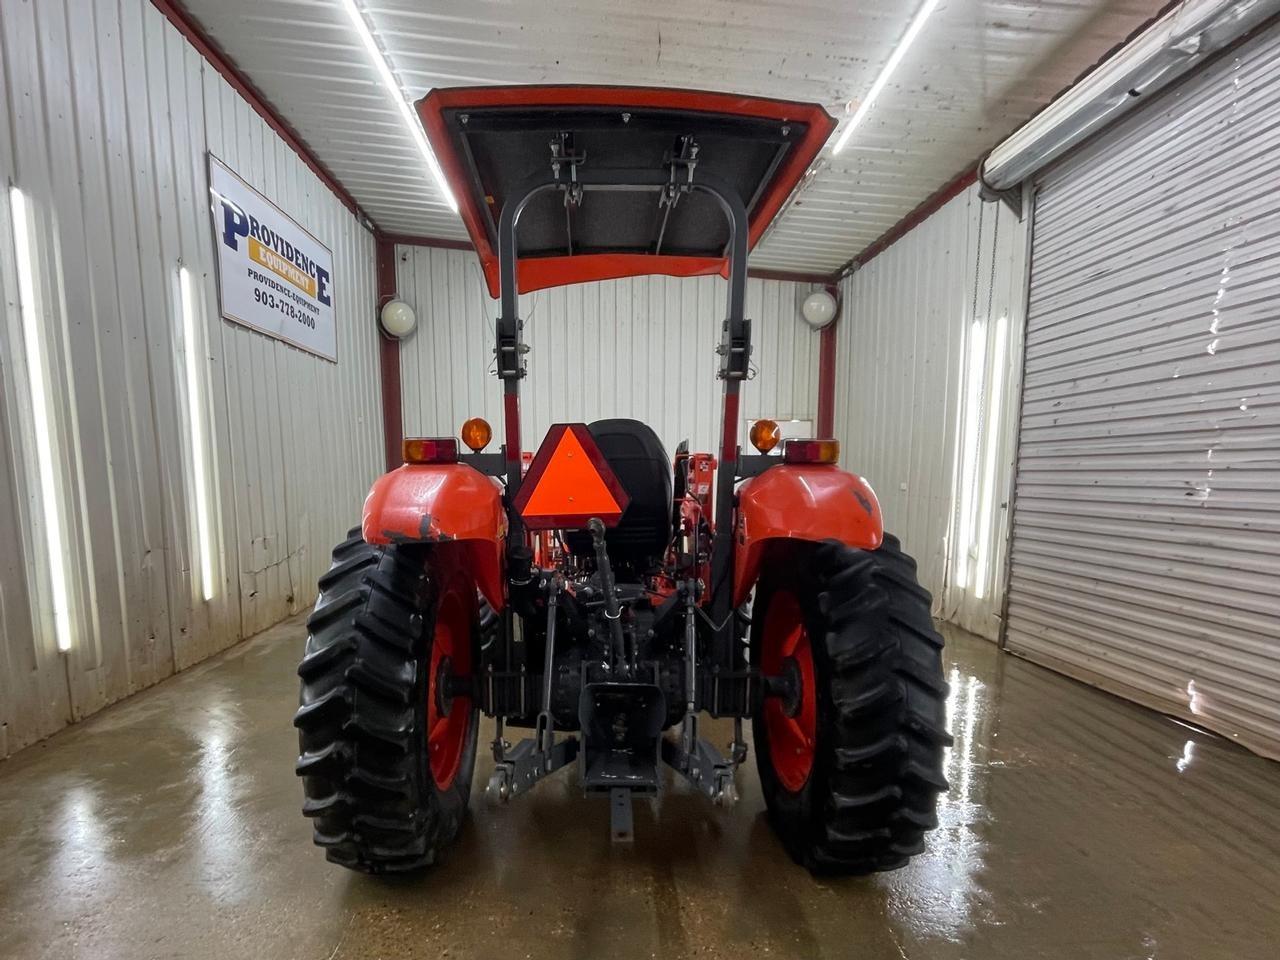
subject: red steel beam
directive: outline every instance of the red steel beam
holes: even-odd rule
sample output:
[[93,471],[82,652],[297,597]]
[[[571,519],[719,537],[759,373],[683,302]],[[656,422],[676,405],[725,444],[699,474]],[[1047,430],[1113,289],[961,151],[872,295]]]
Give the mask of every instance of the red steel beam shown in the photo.
[[[826,285],[832,281],[833,273],[820,273],[796,272],[763,268],[749,268],[748,274],[750,278],[809,284],[819,284]],[[449,238],[441,238],[426,236],[383,233],[382,236],[397,244],[468,251],[474,251],[471,241]]]
[[[403,408],[400,365],[400,342],[386,334],[375,315],[380,343],[380,372],[382,392],[383,425],[386,465],[388,470],[394,469],[403,463],[402,447],[403,435]],[[395,243],[379,234],[376,240],[377,312],[396,295],[397,289],[395,262]]]
[[467,251],[473,251],[473,247],[469,240],[463,239],[441,238],[426,236],[385,233],[379,233],[381,237],[395,244]]
[[826,285],[831,283],[834,275],[830,273],[818,273],[796,272],[763,268],[748,268],[748,276],[751,278],[776,281]]
[[835,298],[837,306],[835,318],[820,333],[820,347],[816,436],[820,438],[834,437],[835,430],[834,425],[837,330],[843,313],[842,300],[838,284],[828,283],[824,288]]

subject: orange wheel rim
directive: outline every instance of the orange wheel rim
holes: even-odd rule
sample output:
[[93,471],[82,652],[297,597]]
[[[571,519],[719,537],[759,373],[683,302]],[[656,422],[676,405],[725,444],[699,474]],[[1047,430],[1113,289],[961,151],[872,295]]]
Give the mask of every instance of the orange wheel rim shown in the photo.
[[799,601],[793,592],[780,589],[771,599],[764,624],[760,667],[767,677],[790,673],[798,682],[798,703],[789,704],[776,697],[767,698],[762,709],[772,767],[782,786],[791,793],[799,792],[808,782],[814,763],[817,719],[815,670],[810,642]]
[[448,696],[447,676],[469,676],[471,668],[471,623],[470,610],[465,592],[455,582],[441,598],[436,613],[430,660],[427,695],[427,734],[430,770],[437,785],[442,791],[451,787],[460,769],[472,718],[472,703],[469,695]]

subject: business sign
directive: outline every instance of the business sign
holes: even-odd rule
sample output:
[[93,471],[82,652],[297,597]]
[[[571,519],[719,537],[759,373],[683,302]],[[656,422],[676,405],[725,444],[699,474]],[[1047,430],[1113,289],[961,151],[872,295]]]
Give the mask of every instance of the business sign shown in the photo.
[[246,183],[211,153],[209,163],[215,245],[218,252],[219,299],[222,316],[332,361],[337,359],[331,251],[280,209]]

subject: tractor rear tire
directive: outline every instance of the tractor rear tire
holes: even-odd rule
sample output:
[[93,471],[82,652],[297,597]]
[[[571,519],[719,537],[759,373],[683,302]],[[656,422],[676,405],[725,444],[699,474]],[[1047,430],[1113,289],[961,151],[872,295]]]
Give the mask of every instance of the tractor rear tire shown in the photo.
[[474,701],[446,678],[469,673],[480,647],[482,610],[473,581],[445,555],[419,545],[374,546],[364,542],[357,527],[333,552],[332,567],[319,580],[320,596],[308,623],[309,635],[298,673],[301,678],[300,706],[294,720],[301,749],[295,772],[304,779],[304,815],[313,819],[314,843],[326,849],[327,860],[367,873],[405,872],[427,867],[456,838],[467,811],[476,749],[478,714]]
[[937,826],[936,797],[948,788],[943,771],[944,748],[952,742],[945,730],[946,685],[941,660],[942,639],[932,623],[930,594],[918,584],[915,561],[902,552],[897,538],[886,535],[879,551],[862,551],[834,541],[795,546],[797,553],[769,566],[758,588],[752,614],[752,658],[766,676],[789,676],[798,696],[766,698],[752,720],[757,765],[772,825],[793,859],[816,874],[863,874],[900,868],[924,848],[924,833]]

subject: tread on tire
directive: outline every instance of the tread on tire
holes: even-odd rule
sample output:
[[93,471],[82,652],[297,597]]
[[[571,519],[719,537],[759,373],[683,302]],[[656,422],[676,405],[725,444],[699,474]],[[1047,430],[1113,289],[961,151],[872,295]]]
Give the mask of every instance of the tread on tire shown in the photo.
[[796,780],[783,755],[775,766],[763,704],[752,724],[759,772],[772,824],[792,858],[815,873],[862,874],[900,868],[924,848],[924,835],[937,825],[936,798],[948,788],[943,771],[944,748],[952,742],[945,729],[946,684],[941,659],[943,642],[930,617],[931,596],[917,581],[916,564],[888,534],[878,551],[857,550],[835,541],[796,546],[797,556],[769,565],[756,594],[752,618],[752,660],[759,663],[769,607],[787,592],[797,599],[812,656],[817,711],[810,767],[802,783],[790,790],[783,780]]
[[[331,568],[319,580],[320,595],[308,622],[309,635],[298,673],[301,679],[300,705],[294,719],[301,748],[295,771],[304,780],[304,815],[312,819],[315,843],[325,849],[328,860],[359,871],[373,873],[412,871],[429,866],[458,834],[467,811],[475,756],[478,716],[474,703],[459,704],[470,710],[470,724],[464,735],[458,769],[448,789],[441,789],[432,775],[426,738],[427,688],[436,606],[447,578],[466,575],[438,562],[427,547],[411,545],[374,546],[364,542],[357,527],[333,551]],[[494,620],[478,600],[471,612],[470,643],[478,650],[483,620],[491,630]],[[474,585],[467,581],[470,596],[475,596]]]

